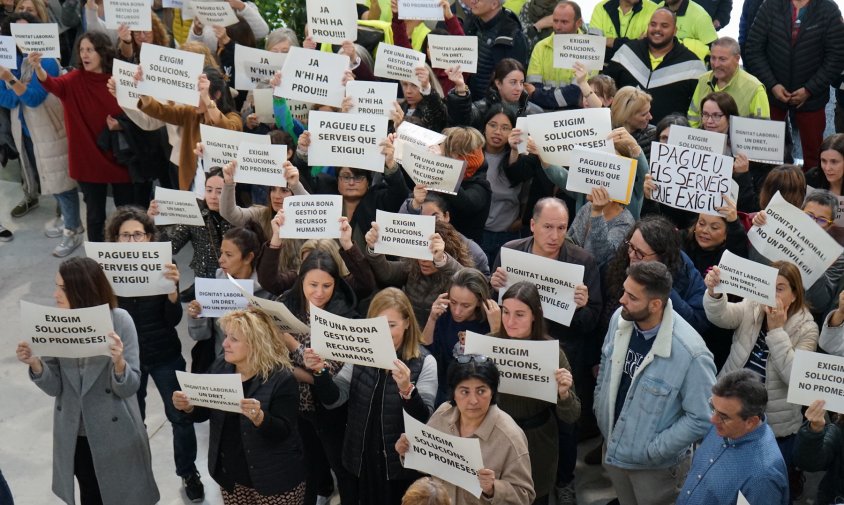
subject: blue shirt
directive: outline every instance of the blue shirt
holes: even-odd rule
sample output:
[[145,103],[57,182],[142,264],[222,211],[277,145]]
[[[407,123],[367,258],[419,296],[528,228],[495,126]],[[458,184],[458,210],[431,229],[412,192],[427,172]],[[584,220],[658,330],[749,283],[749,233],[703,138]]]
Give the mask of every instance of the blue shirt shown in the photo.
[[728,505],[735,504],[740,490],[750,503],[756,505],[787,505],[789,501],[788,479],[785,464],[773,433],[767,422],[763,421],[755,430],[736,440],[720,437],[713,426],[695,453],[691,468],[675,505]]
[[[5,81],[0,81],[0,107],[6,108],[11,110],[19,105],[30,107],[38,107],[46,100],[48,93],[42,86],[34,72],[33,71],[32,79],[26,86],[26,90],[22,95],[18,96],[15,91],[7,87]],[[57,60],[50,58],[45,58],[41,60],[41,67],[51,76],[56,78],[59,74],[59,66]],[[19,51],[17,54],[17,69],[10,69],[11,73],[19,80],[21,74],[20,70],[25,59]],[[23,134],[29,137],[30,135],[23,116],[23,108],[18,109],[18,116],[22,125]]]

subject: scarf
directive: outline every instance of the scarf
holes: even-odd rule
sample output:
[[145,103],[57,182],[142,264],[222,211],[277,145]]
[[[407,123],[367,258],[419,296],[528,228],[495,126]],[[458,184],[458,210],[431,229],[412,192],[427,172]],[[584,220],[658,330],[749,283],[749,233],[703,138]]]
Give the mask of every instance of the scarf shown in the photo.
[[465,177],[472,177],[482,165],[484,161],[484,156],[482,148],[479,148],[465,155],[456,157],[459,159],[463,159],[467,162],[465,174]]

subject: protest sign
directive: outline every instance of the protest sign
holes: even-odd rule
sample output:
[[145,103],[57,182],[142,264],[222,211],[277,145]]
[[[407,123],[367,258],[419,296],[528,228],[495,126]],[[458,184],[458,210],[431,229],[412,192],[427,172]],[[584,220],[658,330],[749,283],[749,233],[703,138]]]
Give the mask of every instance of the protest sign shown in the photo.
[[120,25],[126,25],[130,30],[137,31],[152,31],[151,11],[153,0],[103,0],[103,4],[105,17],[105,27],[111,30],[117,30]]
[[650,173],[656,186],[652,194],[653,200],[672,207],[698,213],[720,216],[716,208],[724,205],[724,195],[729,195],[732,180],[733,158],[728,156],[666,144],[652,142],[650,157]]
[[[477,72],[478,54],[478,37],[472,36],[437,35],[429,34],[427,39],[432,68],[438,68],[447,69],[459,65],[462,72],[473,74]],[[440,7],[437,8],[442,12]]]
[[596,109],[584,109],[529,115],[527,119],[531,137],[536,143],[541,159],[547,163],[563,166],[568,166],[570,162],[570,152],[576,144],[588,148],[593,147],[590,142],[606,139],[611,131],[610,111],[606,107]]
[[111,340],[108,335],[113,329],[113,322],[108,304],[78,309],[71,309],[43,306],[20,300],[22,334],[31,344],[33,355],[66,358],[81,358],[101,355],[111,356],[110,348]]
[[165,265],[172,263],[172,248],[170,242],[85,242],[86,255],[99,263],[110,282],[117,296],[130,297],[169,294],[176,290],[175,282],[164,277]]
[[312,103],[295,100],[287,99],[286,102],[291,115],[295,119],[299,121],[304,125],[307,125],[310,111],[312,108]]
[[238,19],[233,9],[229,3],[225,1],[206,1],[192,1],[190,2],[194,17],[205,25],[210,27],[217,26],[226,27],[238,23]]
[[184,20],[192,19],[192,13],[185,13],[185,5],[182,0],[162,0],[162,8],[176,8],[182,10],[182,14],[181,18]]
[[500,378],[499,392],[557,403],[558,393],[556,378],[556,371],[559,367],[559,342],[555,340],[542,341],[499,338],[466,331],[464,354],[478,354],[486,356],[494,361],[499,370]]
[[[271,146],[271,138],[267,135],[261,135],[229,130],[200,123],[200,132],[203,148],[203,163],[206,170],[214,166],[222,166],[237,159],[240,144],[245,143],[267,146]],[[282,157],[282,161],[286,160],[286,149]],[[285,181],[274,185],[286,185]]]
[[410,443],[410,447],[404,458],[404,467],[417,470],[441,479],[465,490],[477,497],[481,496],[482,491],[478,478],[478,471],[484,467],[479,438],[466,438],[448,434],[427,426],[404,412],[404,421],[405,435]]
[[387,318],[383,316],[367,319],[351,319],[335,315],[311,304],[310,310],[311,338],[311,347],[324,359],[391,370],[395,368],[394,362],[397,358]]
[[239,280],[235,279],[228,273],[226,275],[232,286],[236,288],[248,301],[250,305],[257,307],[264,311],[273,318],[276,325],[281,331],[291,333],[310,333],[309,327],[295,316],[283,303],[257,297],[242,287]]
[[403,148],[403,156],[402,167],[405,171],[416,184],[424,185],[430,191],[435,191],[448,194],[455,195],[461,183],[464,173],[465,161],[434,154],[426,148],[418,147],[412,144],[406,144]]
[[606,45],[606,37],[586,34],[555,34],[553,40],[554,56],[553,67],[563,69],[573,69],[575,63],[580,63],[588,70],[603,70]]
[[507,272],[507,286],[499,291],[499,301],[508,287],[520,281],[532,282],[538,289],[545,317],[566,326],[570,325],[576,307],[574,301],[575,286],[582,284],[585,270],[584,266],[564,262],[542,257],[532,254],[502,247],[500,251],[501,267]]
[[61,58],[58,28],[57,23],[11,23],[10,28],[11,34],[14,38],[16,44],[24,54],[35,52],[39,53],[45,58]]
[[679,146],[717,154],[724,154],[727,141],[727,136],[721,133],[677,125],[672,125],[669,130],[669,136],[666,144]]
[[384,172],[385,157],[379,144],[387,137],[388,118],[381,116],[328,112],[312,110],[309,115],[308,126],[311,133],[311,143],[308,149],[308,163],[312,166],[329,166],[358,168],[378,172]]
[[588,146],[579,145],[575,145],[572,149],[585,149],[593,151],[598,151],[607,153],[612,154],[616,154],[613,142],[609,139],[601,139],[597,140],[589,141]]
[[260,88],[252,90],[253,98],[254,112],[259,122],[270,124],[274,123],[275,115],[274,117],[273,90],[270,88]]
[[181,224],[195,226],[205,226],[205,223],[196,200],[196,194],[190,191],[185,191],[173,190],[157,186],[155,189],[155,200],[158,206],[158,214],[153,218],[157,226],[177,224]]
[[602,187],[608,191],[611,200],[627,205],[630,201],[636,174],[637,160],[623,157],[596,150],[575,147],[571,152],[571,161],[565,190],[589,194],[594,187]]
[[800,269],[804,286],[808,289],[820,278],[826,270],[841,254],[844,249],[811,218],[798,208],[786,202],[777,190],[764,211],[767,217],[765,227],[752,226],[748,233],[748,239],[752,246],[767,259],[773,261],[781,260],[793,263]]
[[134,79],[134,75],[138,66],[118,59],[114,59],[112,73],[115,81],[116,97],[119,105],[123,108],[138,111],[137,105],[139,98],[138,87]]
[[141,45],[140,58],[140,63],[144,77],[138,83],[137,89],[139,94],[150,96],[162,101],[170,101],[195,106],[199,106],[200,96],[198,85],[198,81],[204,67],[204,56],[200,54],[147,43]]
[[284,224],[280,229],[280,238],[308,239],[315,238],[340,238],[339,221],[342,214],[342,195],[303,195],[301,196],[289,196],[284,199],[283,206],[285,219]]
[[307,10],[308,29],[313,40],[318,43],[341,44],[346,40],[354,41],[358,38],[357,27],[357,10],[354,2],[331,0],[307,0],[306,10]]
[[807,406],[816,400],[826,400],[825,410],[836,412],[844,412],[844,357],[824,354],[798,349],[794,353],[787,397],[787,402],[794,404]]
[[517,117],[516,122],[515,129],[519,129],[521,132],[520,137],[520,141],[517,145],[517,151],[519,154],[523,154],[527,153],[527,142],[529,135],[527,116]]
[[276,72],[281,70],[287,55],[286,53],[278,53],[236,44],[234,54],[235,80],[234,87],[239,90],[255,90],[259,84],[268,84]]
[[240,403],[244,398],[241,373],[225,374],[197,374],[176,370],[176,375],[182,392],[186,394],[193,406],[204,407],[236,413],[242,413]]
[[725,250],[718,265],[720,272],[720,282],[714,289],[714,293],[721,293],[734,294],[760,303],[767,306],[776,307],[776,284],[778,273],[777,269],[743,258]]
[[283,65],[281,86],[275,88],[274,95],[289,99],[321,104],[340,108],[345,94],[345,87],[343,83],[345,72],[349,67],[349,56],[296,47],[291,47]]
[[238,183],[254,184],[275,187],[287,187],[287,182],[284,175],[284,165],[287,155],[287,146],[283,144],[257,144],[249,142],[244,142],[239,145],[237,153],[237,168],[234,175],[234,181]]
[[231,284],[233,283],[226,279],[197,278],[195,280],[195,289],[196,299],[202,307],[199,317],[205,318],[212,317],[220,317],[233,310],[244,309],[248,304],[248,299],[242,294],[243,289],[249,294],[254,294],[254,282],[250,279],[237,279],[236,283],[240,285],[241,290]]
[[373,251],[378,254],[384,254],[432,261],[433,255],[430,249],[431,242],[430,238],[435,232],[436,217],[432,216],[393,213],[380,210],[376,210],[376,222],[379,227],[378,240],[374,245]]
[[444,13],[439,0],[398,0],[398,18],[402,20],[419,20],[444,21]]
[[[838,206],[835,213],[834,224],[839,227],[844,227],[844,196],[839,196],[835,195],[838,201]],[[808,188],[807,194],[811,193],[811,188]]]
[[394,45],[387,44],[383,42],[378,45],[374,69],[374,76],[401,81],[406,81],[414,84],[420,87],[420,82],[417,77],[415,72],[417,68],[425,66],[425,55],[417,51]]
[[750,505],[750,504],[746,498],[740,490],[738,493],[737,501],[737,505]]
[[745,154],[749,160],[770,164],[782,164],[784,160],[785,132],[785,122],[741,117],[737,116],[730,116],[730,138],[733,154]]
[[17,61],[15,39],[11,36],[0,36],[0,66],[3,66],[11,70],[17,69]]
[[408,144],[413,144],[418,146],[422,146],[427,148],[441,143],[445,140],[445,136],[440,133],[432,131],[417,125],[413,124],[408,121],[402,121],[395,133],[394,148],[395,148],[394,157],[398,162],[402,162],[404,154],[404,146]]
[[372,115],[390,117],[397,96],[398,88],[398,84],[393,82],[381,82],[361,81],[355,80],[347,83],[346,90],[346,95],[353,98],[353,104],[351,108],[348,112],[352,114],[368,114]]

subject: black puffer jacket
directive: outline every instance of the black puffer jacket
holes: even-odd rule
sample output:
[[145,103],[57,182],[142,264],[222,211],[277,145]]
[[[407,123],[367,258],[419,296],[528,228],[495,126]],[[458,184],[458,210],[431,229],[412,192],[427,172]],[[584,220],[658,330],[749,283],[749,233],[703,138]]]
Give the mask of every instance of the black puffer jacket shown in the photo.
[[767,87],[771,105],[786,109],[787,105],[775,99],[770,92],[775,85],[780,84],[789,92],[804,87],[812,94],[802,107],[802,111],[812,111],[825,107],[829,99],[829,88],[844,68],[844,25],[839,8],[833,0],[811,0],[805,8],[796,42],[792,44],[791,32],[792,24],[792,4],[790,0],[768,0],[761,5],[749,33],[745,49],[747,69]]
[[118,305],[130,314],[137,330],[140,353],[141,368],[148,369],[172,360],[181,355],[182,349],[176,328],[182,317],[182,307],[179,301],[175,303],[170,302],[167,295],[136,297],[118,297]]
[[483,132],[485,128],[484,119],[490,107],[495,104],[502,103],[511,110],[518,117],[523,117],[534,114],[540,114],[545,111],[539,106],[529,101],[529,96],[527,92],[523,92],[518,102],[511,104],[503,102],[498,92],[493,90],[487,90],[486,95],[481,99],[473,101],[473,96],[470,90],[465,96],[458,95],[453,88],[447,95],[446,103],[448,112],[449,126],[471,126]]
[[[430,94],[424,95],[418,104],[417,104],[413,113],[413,117],[418,118],[420,122],[419,125],[430,130],[437,132],[441,132],[447,125],[448,116],[445,103],[442,97],[432,90]],[[400,105],[403,112],[406,114],[409,108],[407,101],[402,101]]]
[[467,237],[477,242],[482,240],[483,232],[489,212],[492,194],[491,187],[487,179],[488,164],[485,160],[480,168],[470,177],[464,178],[459,187],[456,195],[442,194],[450,208],[451,223],[455,229]]
[[472,15],[468,15],[463,27],[467,36],[475,36],[479,38],[477,73],[473,75],[468,84],[471,91],[475,96],[482,96],[489,84],[496,64],[504,58],[512,58],[524,64],[529,60],[529,50],[527,40],[522,30],[521,24],[516,14],[506,9],[501,9],[497,15],[486,23],[479,18]]

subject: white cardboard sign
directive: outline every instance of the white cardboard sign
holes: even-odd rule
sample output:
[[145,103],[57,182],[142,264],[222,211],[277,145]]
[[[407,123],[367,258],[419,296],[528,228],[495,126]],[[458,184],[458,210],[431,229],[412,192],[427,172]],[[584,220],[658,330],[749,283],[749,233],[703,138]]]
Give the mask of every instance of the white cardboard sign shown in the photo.
[[122,108],[137,111],[137,104],[140,96],[137,84],[134,80],[134,75],[138,66],[118,59],[114,59],[112,72],[115,81],[116,95],[118,103]]
[[121,24],[125,24],[130,30],[137,31],[148,31],[152,30],[151,10],[152,6],[152,0],[104,0],[105,27],[111,30],[116,30]]
[[234,182],[279,187],[287,187],[287,182],[284,176],[284,164],[287,153],[287,146],[283,144],[273,144],[244,142],[239,145],[237,153],[237,169],[234,175]]
[[531,137],[536,142],[540,157],[544,162],[562,166],[568,166],[570,162],[570,153],[575,145],[591,147],[590,142],[606,139],[611,131],[610,111],[606,107],[596,109],[584,109],[536,114],[527,117]]
[[439,0],[398,0],[398,18],[402,20],[421,20],[444,21],[444,13],[440,4]]
[[153,218],[157,226],[177,224],[181,224],[193,226],[206,226],[196,199],[196,194],[190,191],[185,191],[173,190],[157,186],[155,189],[155,201],[157,202],[159,213]]
[[263,310],[272,317],[276,325],[281,331],[291,333],[310,333],[309,327],[294,315],[283,303],[257,297],[241,287],[238,280],[227,274],[227,278],[236,289],[248,300],[250,305],[257,307]]
[[235,69],[235,88],[239,90],[254,90],[259,85],[268,83],[277,71],[282,69],[287,54],[267,51],[236,44],[234,61]]
[[555,340],[540,341],[515,339],[504,339],[466,331],[464,354],[478,354],[486,356],[496,362],[500,375],[499,392],[547,401],[556,404],[558,397],[558,391],[556,379],[556,371],[559,367],[559,342]]
[[12,70],[17,68],[17,60],[15,40],[13,36],[0,36],[0,65]]
[[172,293],[176,287],[173,281],[164,277],[165,265],[172,263],[172,247],[170,242],[85,242],[86,255],[99,263],[110,282],[117,296],[128,297],[158,295]]
[[414,124],[407,121],[403,121],[396,130],[395,134],[396,136],[394,143],[395,150],[394,157],[399,162],[403,162],[404,150],[404,145],[409,144],[426,147],[427,148],[441,143],[445,140],[445,136],[439,133]]
[[205,318],[212,317],[220,317],[233,310],[245,309],[248,305],[249,301],[243,294],[244,289],[249,295],[254,295],[254,282],[250,279],[237,279],[233,282],[239,284],[241,289],[232,285],[234,283],[226,279],[195,278],[195,289],[196,299],[202,307],[199,317]]
[[[200,123],[200,134],[203,146],[203,163],[206,170],[214,166],[223,166],[229,162],[237,159],[239,146],[244,143],[259,145],[270,146],[271,142],[269,135],[261,135],[229,130]],[[286,148],[281,158],[282,162],[286,159]],[[280,185],[286,185],[284,179]]]
[[188,397],[192,405],[237,413],[242,413],[240,403],[244,398],[240,373],[224,374],[197,374],[176,370],[177,379],[181,389]]
[[283,204],[285,219],[284,224],[280,229],[280,238],[308,239],[315,238],[340,238],[339,220],[342,215],[342,195],[306,195],[285,197]]
[[733,157],[672,145],[652,142],[650,157],[650,173],[656,186],[652,196],[653,200],[672,207],[698,213],[720,216],[716,208],[724,205],[723,195],[729,195],[732,179]]
[[800,269],[804,286],[808,289],[821,277],[826,270],[841,254],[844,249],[811,218],[798,208],[786,202],[777,190],[764,211],[767,217],[765,227],[752,226],[748,233],[748,240],[758,252],[771,261],[783,260],[793,263]]
[[484,467],[479,438],[466,438],[448,434],[427,426],[404,412],[404,422],[405,434],[411,446],[404,458],[404,467],[417,470],[441,479],[465,490],[477,497],[481,496],[482,491],[478,477],[478,471]]
[[717,154],[724,154],[727,141],[727,135],[720,133],[677,125],[673,125],[669,130],[669,135],[667,144],[679,146]]
[[34,52],[40,53],[43,57],[60,59],[61,57],[58,28],[57,23],[12,23],[10,26],[11,33],[22,53],[26,54]]
[[374,68],[374,76],[401,81],[406,81],[419,86],[420,83],[415,73],[416,69],[425,66],[425,55],[417,51],[399,46],[387,44],[382,42],[378,46]]
[[79,358],[103,355],[110,356],[110,340],[107,335],[113,330],[113,323],[109,306],[105,304],[99,306],[77,309],[66,309],[55,307],[42,306],[21,300],[21,331],[30,343],[34,355],[64,358]]
[[312,109],[312,104],[309,102],[287,99],[286,102],[291,114],[293,118],[299,121],[307,126],[309,114]]
[[815,400],[826,400],[825,409],[834,412],[844,412],[844,357],[817,353],[804,350],[796,350],[791,369],[787,399],[789,403],[808,406]]
[[256,115],[259,122],[263,123],[272,124],[275,118],[273,96],[273,90],[270,88],[257,88],[252,90],[254,112]]
[[281,85],[275,89],[274,94],[284,98],[325,105],[340,108],[345,94],[345,87],[343,83],[344,73],[349,67],[350,61],[348,56],[292,46],[286,58],[282,70],[282,78]]
[[309,115],[308,126],[311,133],[311,143],[308,149],[308,163],[312,166],[338,166],[358,168],[383,173],[385,157],[379,144],[387,137],[388,118],[381,116],[317,111],[312,109]]
[[403,156],[402,167],[405,171],[416,184],[424,185],[428,190],[455,195],[461,183],[464,173],[465,161],[434,154],[426,148],[418,147],[412,144],[406,144],[403,148]]
[[507,272],[507,286],[499,291],[499,301],[508,287],[520,281],[526,281],[535,284],[538,289],[545,317],[566,326],[570,325],[576,307],[574,301],[574,292],[577,285],[582,284],[585,271],[584,266],[564,262],[541,257],[533,254],[502,247],[500,251],[501,267]]
[[204,64],[204,56],[200,54],[147,43],[141,45],[140,58],[140,63],[143,73],[143,78],[138,84],[137,89],[140,94],[150,96],[162,101],[170,101],[195,106],[199,104],[200,96],[198,85],[198,79],[202,72]]
[[349,1],[327,0],[307,0],[307,11],[308,29],[314,41],[318,43],[341,44],[346,40],[356,41],[357,37],[357,10],[355,4]]
[[714,289],[714,293],[734,294],[776,308],[776,285],[778,269],[743,258],[725,250],[718,265],[720,272],[720,282]]
[[603,70],[606,45],[606,37],[586,34],[555,34],[553,40],[554,56],[553,67],[563,69],[573,69],[575,63],[580,63],[588,70]]
[[582,193],[590,194],[593,187],[603,187],[608,191],[610,199],[626,205],[630,201],[636,173],[637,160],[591,149],[583,149],[576,146],[571,152],[571,162],[566,186],[566,190]]
[[749,160],[771,164],[782,164],[784,159],[785,131],[785,123],[781,121],[776,121],[735,116],[730,117],[730,131],[731,147],[734,154],[745,154]]
[[391,213],[377,209],[376,214],[376,222],[379,227],[378,240],[374,245],[374,253],[427,260],[433,260],[433,255],[430,249],[430,238],[435,232],[436,217],[431,216]]
[[[432,68],[439,68],[446,69],[459,65],[462,72],[473,74],[477,72],[478,54],[478,37],[472,36],[437,35],[429,34],[427,39],[428,41],[428,48],[431,58],[431,64]],[[441,13],[443,11],[438,7]]]
[[383,116],[389,118],[395,101],[397,97],[398,83],[392,82],[383,82],[361,81],[355,80],[347,83],[346,90],[346,96],[353,97],[353,104],[351,108],[348,112],[352,114],[366,114],[379,116]]
[[737,501],[737,505],[750,505],[750,504],[746,498],[740,490],[738,493]]
[[207,26],[219,26],[226,27],[237,23],[238,19],[233,9],[229,3],[224,1],[191,1],[190,3],[193,11],[194,17]]
[[367,319],[350,319],[335,315],[312,305],[310,309],[311,337],[311,346],[322,358],[342,362],[391,370],[395,368],[394,362],[397,358],[387,319],[383,316]]
[[520,141],[517,145],[517,150],[518,154],[527,154],[527,141],[529,136],[528,121],[526,116],[516,118],[516,122],[515,129],[521,130]]

